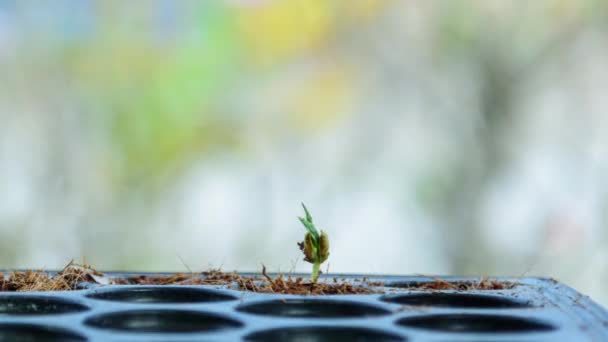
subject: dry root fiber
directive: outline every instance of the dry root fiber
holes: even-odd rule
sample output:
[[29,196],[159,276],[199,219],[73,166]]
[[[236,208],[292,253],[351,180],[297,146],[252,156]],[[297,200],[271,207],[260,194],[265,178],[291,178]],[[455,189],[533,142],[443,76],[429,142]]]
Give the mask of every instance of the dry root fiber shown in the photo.
[[188,285],[228,285],[238,280],[239,279],[244,279],[236,273],[227,273],[220,270],[210,270],[210,271],[198,273],[178,273],[164,276],[164,275],[153,276],[145,275],[138,275],[125,278],[116,278],[112,280],[112,284],[125,285],[169,285],[173,284]]
[[265,266],[262,271],[265,280],[259,285],[254,282],[247,279],[242,279],[239,283],[239,287],[245,290],[254,292],[271,293],[291,294],[302,295],[323,295],[346,294],[367,294],[375,292],[367,287],[353,285],[345,281],[339,282],[334,278],[334,284],[318,282],[314,283],[310,282],[305,282],[302,277],[293,278],[288,276],[286,279],[281,274],[274,278],[267,274]]
[[402,288],[405,288],[415,290],[453,290],[460,291],[483,290],[497,290],[510,289],[516,286],[516,283],[511,282],[494,280],[483,276],[479,281],[461,281],[449,282],[435,277],[433,282],[416,283]]
[[59,272],[54,275],[41,271],[36,271],[30,270],[22,272],[13,272],[6,276],[0,273],[0,291],[16,291],[20,292],[33,291],[56,291],[73,290],[77,289],[79,284],[87,282],[92,283],[98,283],[103,276],[100,272],[96,271],[87,265],[82,265],[71,262]]
[[[200,273],[179,273],[168,275],[139,275],[117,278],[109,277],[87,265],[71,262],[60,271],[55,274],[39,271],[13,272],[7,275],[0,273],[0,291],[61,291],[81,289],[87,284],[112,285],[223,285],[233,287],[238,290],[263,293],[271,293],[305,295],[367,294],[374,293],[374,288],[383,287],[383,282],[371,282],[366,279],[350,281],[334,278],[332,282],[311,282],[300,277],[296,277],[279,275],[274,277],[270,276],[263,267],[261,276],[242,276],[235,272],[227,273],[220,270],[212,270]],[[470,281],[450,282],[436,278],[431,282],[415,283],[401,288],[416,290],[455,290],[459,291],[478,290],[500,290],[515,287],[515,283],[494,280],[487,278],[482,278],[478,281]]]
[[117,279],[112,283],[117,284],[158,285],[180,284],[183,285],[223,285],[234,286],[240,290],[263,293],[273,293],[307,295],[352,294],[364,294],[373,293],[373,291],[367,287],[357,286],[345,281],[340,282],[335,278],[333,284],[327,283],[313,283],[306,281],[301,277],[294,277],[278,275],[274,278],[267,274],[265,266],[262,271],[263,277],[255,276],[242,276],[237,273],[228,273],[217,270],[212,270],[207,272],[187,274],[183,273],[165,276],[134,276],[122,279]]

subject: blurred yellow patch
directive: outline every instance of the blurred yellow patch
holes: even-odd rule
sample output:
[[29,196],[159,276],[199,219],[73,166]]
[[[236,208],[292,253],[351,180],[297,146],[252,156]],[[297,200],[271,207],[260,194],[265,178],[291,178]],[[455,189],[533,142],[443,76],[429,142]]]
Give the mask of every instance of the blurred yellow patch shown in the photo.
[[236,11],[237,24],[243,37],[243,42],[247,49],[246,53],[251,62],[265,66],[271,65],[311,49],[317,48],[327,40],[334,24],[332,16],[331,1],[321,0],[300,0],[282,1],[265,1],[263,5],[240,8]]
[[340,13],[340,15],[356,21],[363,20],[369,20],[373,18],[383,9],[390,3],[395,3],[403,0],[353,0],[349,1],[342,1],[337,3],[341,6],[335,10]]
[[306,129],[318,129],[324,127],[333,123],[341,116],[349,112],[353,104],[356,84],[354,70],[347,67],[341,67],[333,66],[323,70],[310,78],[302,87],[297,89],[297,93],[288,107],[294,114],[293,120],[296,127],[302,127]]

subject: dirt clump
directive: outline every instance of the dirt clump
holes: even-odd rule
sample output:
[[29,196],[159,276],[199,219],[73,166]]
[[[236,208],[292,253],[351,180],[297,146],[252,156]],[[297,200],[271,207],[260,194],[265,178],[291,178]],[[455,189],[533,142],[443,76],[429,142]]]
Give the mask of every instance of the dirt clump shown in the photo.
[[11,272],[8,276],[0,273],[0,291],[32,292],[35,291],[62,291],[79,289],[80,284],[85,283],[98,283],[103,278],[103,274],[95,270],[90,265],[78,264],[71,261],[60,271],[53,275],[43,271],[34,271],[32,270]]
[[474,290],[500,290],[511,289],[518,285],[517,283],[506,281],[500,281],[493,279],[483,277],[478,281],[448,281],[436,278],[431,282],[426,282],[412,283],[406,286],[399,286],[397,287],[412,290],[437,290],[435,291],[444,290],[469,291]]
[[362,286],[358,286],[344,280],[340,281],[334,278],[334,283],[329,283],[321,282],[313,283],[309,281],[305,281],[303,277],[297,277],[278,275],[273,278],[267,272],[264,266],[262,272],[262,276],[242,276],[235,272],[223,272],[220,270],[212,270],[200,273],[181,273],[170,275],[161,275],[157,276],[141,275],[113,279],[112,284],[131,285],[218,285],[232,286],[238,290],[262,293],[273,293],[303,295],[360,294],[367,294],[375,292],[369,288]]
[[217,269],[213,269],[205,272],[195,273],[179,273],[167,275],[135,275],[124,278],[113,278],[110,283],[117,285],[228,285],[235,282],[239,279],[243,278],[235,272],[228,273]]
[[346,281],[339,282],[336,278],[333,283],[317,282],[315,283],[306,281],[301,277],[293,277],[289,276],[285,278],[282,274],[273,278],[267,274],[265,266],[263,267],[262,274],[265,278],[261,284],[257,284],[247,279],[242,279],[239,282],[239,287],[244,290],[255,292],[268,293],[290,294],[299,295],[333,295],[356,294],[368,294],[376,292],[368,287],[355,285]]
[[[280,274],[273,277],[266,272],[266,268],[263,265],[261,275],[251,275],[243,276],[236,272],[224,272],[218,269],[197,273],[180,273],[161,275],[108,276],[94,269],[89,265],[76,263],[72,261],[57,273],[30,270],[26,271],[16,271],[9,274],[0,274],[0,291],[32,292],[37,291],[63,291],[83,289],[90,285],[211,285],[225,286],[237,290],[252,292],[263,293],[303,295],[328,295],[367,294],[376,293],[379,289],[384,287],[384,283],[376,281],[371,281],[366,278],[349,280],[336,278],[312,282],[299,276],[284,275]],[[502,290],[514,288],[517,283],[492,279],[483,277],[476,281],[448,281],[434,277],[428,277],[434,280],[427,282],[415,282],[393,285],[388,287],[412,290],[440,291],[445,290],[465,291],[478,290]]]
[[303,295],[365,294],[375,293],[372,287],[380,284],[357,280],[351,282],[334,278],[333,283],[321,281],[314,283],[301,277],[278,275],[274,277],[270,276],[263,267],[261,276],[257,275],[242,276],[236,272],[224,272],[218,269],[197,273],[179,273],[164,275],[134,275],[123,277],[111,277],[99,272],[88,265],[71,262],[60,271],[55,274],[42,271],[30,270],[26,271],[12,272],[6,276],[0,272],[0,291],[17,291],[21,292],[46,291],[63,291],[83,289],[90,285],[215,285],[231,287],[237,290],[261,293],[269,293]]

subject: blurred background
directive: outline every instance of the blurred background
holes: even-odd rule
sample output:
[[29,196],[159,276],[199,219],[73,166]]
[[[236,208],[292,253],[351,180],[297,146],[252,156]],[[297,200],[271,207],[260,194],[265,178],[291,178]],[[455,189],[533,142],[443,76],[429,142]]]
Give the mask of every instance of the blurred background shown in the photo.
[[51,2],[0,0],[0,268],[60,268],[73,258],[102,270],[183,271],[221,267],[225,270],[259,271],[263,262],[271,271],[310,271],[296,245],[306,232],[296,218],[304,201],[321,227],[328,231],[332,242],[329,272],[539,276],[552,276],[608,305],[608,108],[608,3],[602,0],[476,1],[329,0],[125,1],[58,0]]

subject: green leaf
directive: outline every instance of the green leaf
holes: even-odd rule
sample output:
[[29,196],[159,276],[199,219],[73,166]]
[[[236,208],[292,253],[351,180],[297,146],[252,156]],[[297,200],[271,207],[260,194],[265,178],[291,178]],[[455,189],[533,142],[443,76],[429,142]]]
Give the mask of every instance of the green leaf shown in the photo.
[[319,234],[318,232],[312,223],[308,221],[305,218],[299,217],[298,218],[305,227],[307,230],[311,235],[313,239],[315,246],[318,244],[319,238]]
[[313,220],[312,217],[304,203],[301,203],[306,215],[306,220],[312,224]]

